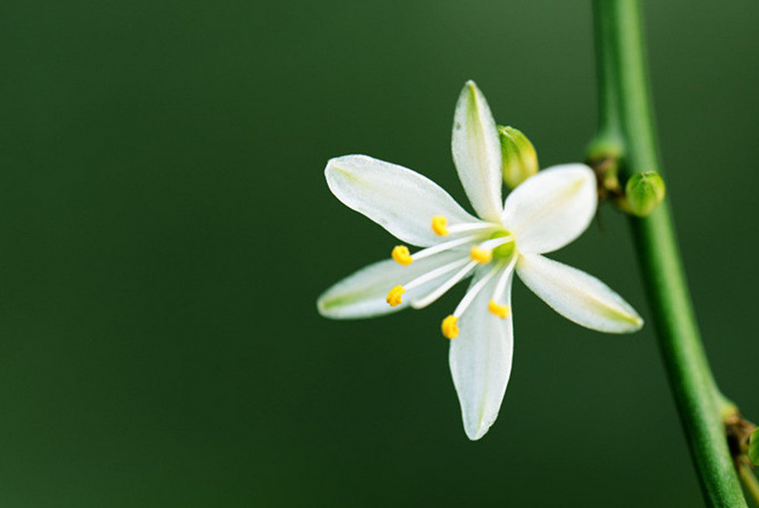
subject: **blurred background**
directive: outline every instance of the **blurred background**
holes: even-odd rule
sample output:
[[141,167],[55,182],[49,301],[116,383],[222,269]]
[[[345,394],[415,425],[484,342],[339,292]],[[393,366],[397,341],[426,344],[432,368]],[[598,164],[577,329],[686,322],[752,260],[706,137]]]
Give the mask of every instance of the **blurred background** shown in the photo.
[[[606,336],[567,323],[517,282],[514,295],[516,342],[514,369],[499,419],[484,440],[466,440],[438,324],[460,298],[462,286],[425,311],[409,311],[373,321],[335,322],[318,317],[314,301],[327,286],[364,265],[387,256],[395,242],[384,230],[337,202],[322,177],[328,157],[362,152],[416,169],[465,201],[450,158],[450,132],[455,101],[466,78],[478,81],[499,122],[521,128],[537,146],[542,166],[580,160],[595,127],[596,113],[590,2],[583,1],[291,2],[168,0],[6,0],[0,8],[0,504],[5,507],[108,507],[491,506],[703,506],[650,326],[632,336]],[[665,169],[704,340],[721,387],[755,422],[759,417],[755,386],[757,343],[756,191],[759,180],[754,151],[759,127],[758,3],[748,0],[725,3],[676,1],[645,3],[651,70]],[[555,257],[599,276],[649,317],[624,217],[605,206],[599,224]]]

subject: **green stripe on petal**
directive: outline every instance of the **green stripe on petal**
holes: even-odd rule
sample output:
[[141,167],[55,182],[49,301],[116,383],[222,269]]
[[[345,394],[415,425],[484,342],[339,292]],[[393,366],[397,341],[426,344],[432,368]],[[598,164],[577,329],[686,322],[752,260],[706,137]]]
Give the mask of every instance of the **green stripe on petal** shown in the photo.
[[480,222],[458,205],[450,195],[429,179],[409,169],[363,155],[348,155],[331,159],[324,170],[329,188],[344,204],[373,220],[402,241],[419,246],[430,246],[442,242],[441,238],[432,230],[432,218],[438,216],[445,216],[448,226]]
[[405,267],[391,259],[372,264],[356,272],[335,284],[321,295],[317,302],[317,307],[321,315],[334,319],[357,319],[383,315],[402,310],[419,295],[424,294],[441,283],[450,274],[444,274],[402,295],[402,303],[392,308],[386,301],[389,291],[398,285],[402,285],[436,268],[467,256],[460,252],[448,251],[415,262]]
[[598,279],[582,271],[536,254],[520,255],[516,266],[517,274],[527,287],[561,315],[574,322],[588,328],[607,333],[630,333],[638,330],[645,324],[634,308],[619,295]]
[[473,81],[468,81],[464,87],[459,97],[454,116],[454,123],[452,137],[452,154],[461,182],[474,209],[481,218],[495,222],[499,220],[502,209],[501,193],[502,181],[502,156],[499,138],[491,111],[484,97]]
[[[460,403],[464,428],[469,439],[478,440],[484,436],[497,418],[511,373],[513,353],[513,328],[512,317],[500,318],[488,311],[488,304],[498,283],[499,275],[489,281],[473,300],[458,322],[459,328],[459,335],[450,342],[449,363],[454,383]],[[470,290],[481,280],[489,268],[481,267],[470,285]],[[510,305],[510,289],[511,285],[509,281],[502,303]]]

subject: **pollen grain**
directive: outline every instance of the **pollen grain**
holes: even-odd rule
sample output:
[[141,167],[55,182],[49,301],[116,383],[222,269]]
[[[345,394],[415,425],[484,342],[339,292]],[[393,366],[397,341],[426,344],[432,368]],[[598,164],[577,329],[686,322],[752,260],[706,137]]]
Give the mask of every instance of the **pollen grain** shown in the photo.
[[444,336],[449,339],[455,339],[459,334],[459,329],[457,324],[458,318],[452,315],[448,315],[442,322],[441,328]]
[[488,311],[493,314],[503,319],[507,318],[511,312],[509,305],[500,304],[494,301],[495,300],[490,300],[488,306]]
[[392,257],[395,261],[401,265],[406,266],[410,265],[413,261],[412,257],[407,246],[400,245],[395,247],[392,251]]
[[449,235],[449,231],[447,228],[447,219],[443,216],[434,216],[432,219],[431,226],[434,233],[439,236],[445,236]]
[[388,294],[386,298],[387,303],[391,306],[394,307],[402,303],[402,295],[407,291],[403,287],[399,285],[394,287]]
[[489,263],[492,259],[492,250],[488,250],[480,248],[480,247],[476,245],[471,248],[470,253],[470,258],[475,261],[481,264],[485,264]]

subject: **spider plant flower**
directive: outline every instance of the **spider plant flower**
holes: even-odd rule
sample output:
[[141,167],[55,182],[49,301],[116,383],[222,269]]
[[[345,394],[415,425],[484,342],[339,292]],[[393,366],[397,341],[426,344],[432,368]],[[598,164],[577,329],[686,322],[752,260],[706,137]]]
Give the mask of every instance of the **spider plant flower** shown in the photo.
[[[473,82],[468,82],[460,95],[454,117],[452,155],[461,181],[477,217],[467,212],[435,183],[410,169],[362,155],[348,155],[330,160],[324,170],[330,190],[347,206],[369,217],[405,244],[393,248],[389,259],[368,266],[334,285],[318,299],[317,307],[323,316],[336,319],[352,319],[378,316],[410,307],[420,309],[431,304],[458,283],[472,277],[464,297],[440,325],[442,334],[450,340],[449,361],[467,436],[474,441],[486,433],[497,417],[510,375],[513,349],[511,287],[514,274],[559,314],[583,326],[610,334],[637,331],[644,322],[630,305],[601,281],[583,272],[543,256],[570,243],[587,229],[597,209],[596,179],[591,169],[581,164],[561,165],[538,172],[502,199],[502,154],[496,125],[485,98]],[[406,244],[420,248],[413,252]]]

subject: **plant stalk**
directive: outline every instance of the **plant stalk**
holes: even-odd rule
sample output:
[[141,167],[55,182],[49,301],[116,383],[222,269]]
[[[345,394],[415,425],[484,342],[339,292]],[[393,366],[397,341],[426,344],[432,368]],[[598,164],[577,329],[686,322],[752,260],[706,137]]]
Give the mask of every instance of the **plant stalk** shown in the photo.
[[740,477],[747,491],[757,506],[759,506],[759,482],[749,466],[742,464],[739,467],[739,471]]
[[[746,504],[728,447],[720,410],[722,399],[714,381],[700,336],[678,247],[670,203],[666,200],[647,218],[630,217],[630,222],[645,286],[652,311],[662,357],[706,503],[711,508],[746,508]],[[618,159],[621,178],[626,178],[634,173],[653,170],[662,173],[656,140],[648,80],[639,0],[593,0],[599,95],[599,132],[589,148],[589,157],[603,155],[603,147],[609,144],[610,150],[605,156]]]

